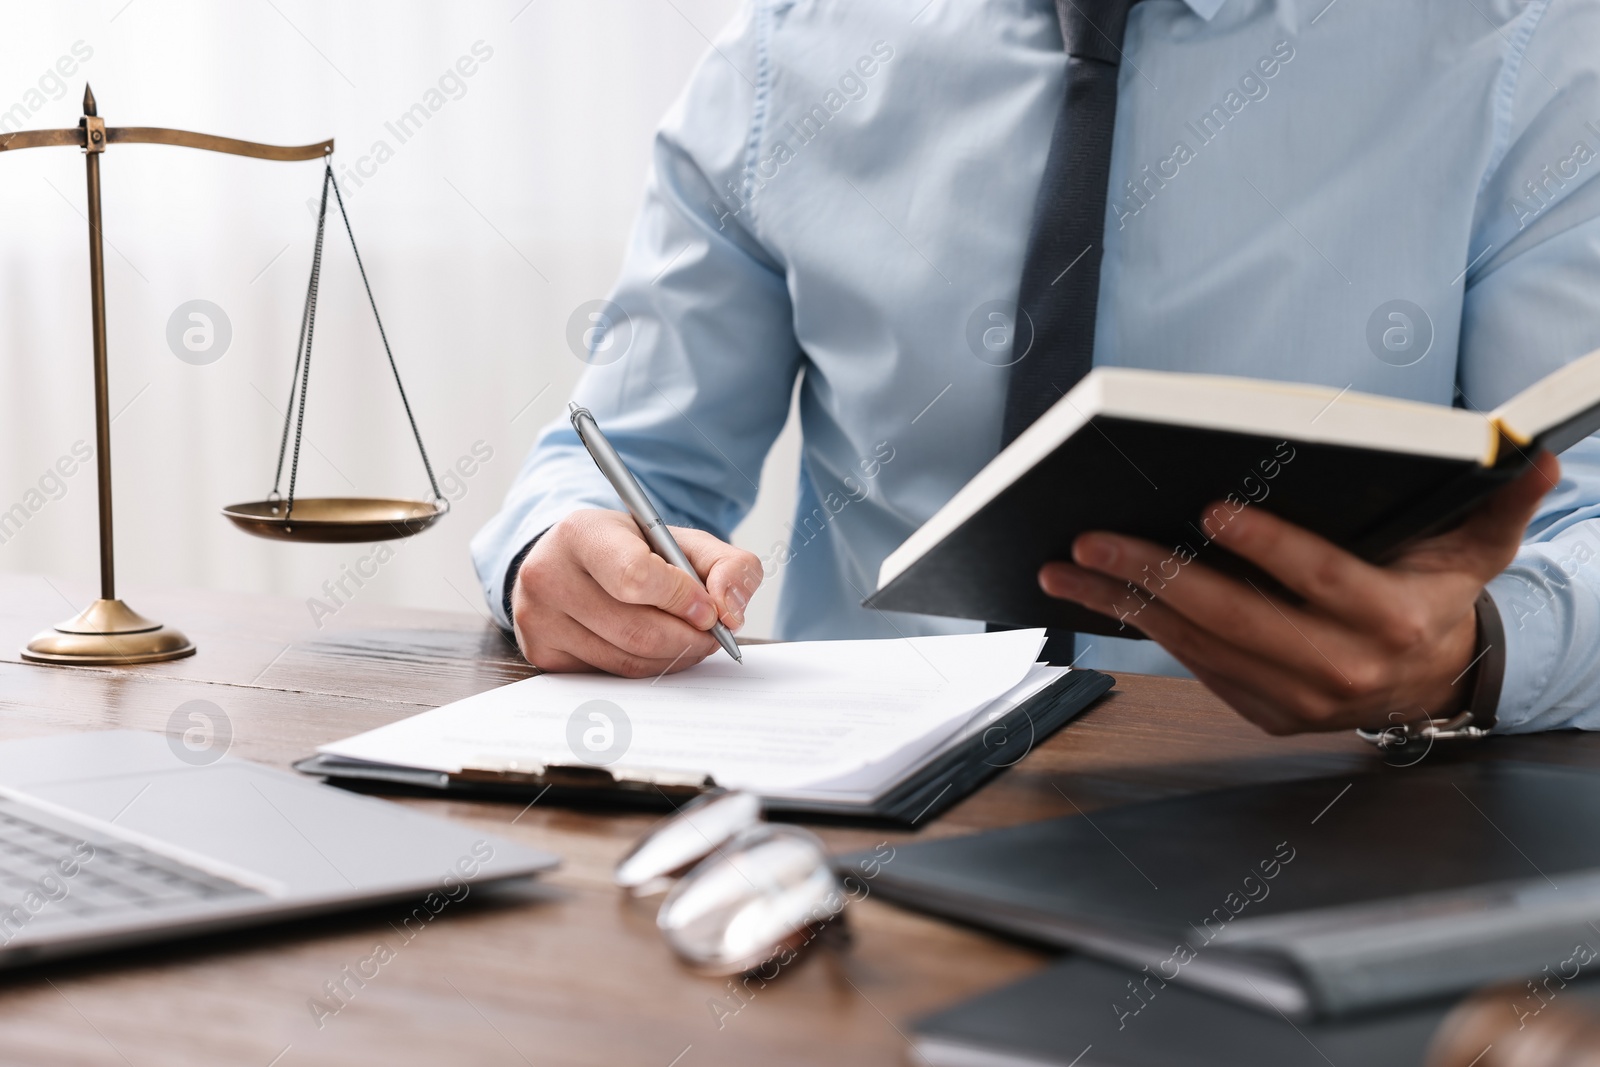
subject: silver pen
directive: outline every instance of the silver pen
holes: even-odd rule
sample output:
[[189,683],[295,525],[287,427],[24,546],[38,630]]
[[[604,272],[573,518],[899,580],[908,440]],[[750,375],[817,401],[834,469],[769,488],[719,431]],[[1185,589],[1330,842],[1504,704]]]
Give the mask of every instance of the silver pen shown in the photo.
[[[699,576],[623,460],[600,430],[591,412],[573,403],[569,403],[570,420],[576,432],[602,473],[615,490],[639,527],[647,542],[655,553],[699,582]],[[724,650],[738,662],[742,662],[742,656],[731,632],[719,621],[709,630]]]

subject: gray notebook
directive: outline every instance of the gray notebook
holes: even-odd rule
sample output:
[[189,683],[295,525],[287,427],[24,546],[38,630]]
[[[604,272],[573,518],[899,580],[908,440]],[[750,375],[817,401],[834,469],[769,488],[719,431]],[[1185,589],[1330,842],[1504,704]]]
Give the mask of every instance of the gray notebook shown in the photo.
[[1262,1005],[1259,1011],[1169,984],[1142,981],[1143,976],[1083,957],[1071,957],[1029,978],[969,1000],[913,1023],[911,1038],[922,1060],[934,1067],[1325,1067],[1330,1064],[1370,1067],[1417,1067],[1449,1006],[1448,1002],[1348,1021],[1294,1024]]
[[1600,773],[1531,764],[1488,762],[1420,767],[1221,790],[976,834],[899,846],[894,856],[842,857],[840,867],[858,870],[882,899],[1106,959],[1169,982],[1217,993],[1300,1020],[1337,1016],[1455,993],[1550,968],[1600,970],[1600,853]]

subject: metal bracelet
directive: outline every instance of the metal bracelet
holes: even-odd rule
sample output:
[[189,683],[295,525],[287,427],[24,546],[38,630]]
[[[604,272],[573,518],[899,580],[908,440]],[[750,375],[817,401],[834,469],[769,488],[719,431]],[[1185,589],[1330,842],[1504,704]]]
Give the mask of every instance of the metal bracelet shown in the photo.
[[1474,715],[1469,709],[1448,718],[1429,718],[1389,727],[1378,731],[1361,729],[1356,731],[1359,736],[1382,751],[1420,741],[1440,741],[1479,740],[1489,736],[1489,730],[1474,724]]

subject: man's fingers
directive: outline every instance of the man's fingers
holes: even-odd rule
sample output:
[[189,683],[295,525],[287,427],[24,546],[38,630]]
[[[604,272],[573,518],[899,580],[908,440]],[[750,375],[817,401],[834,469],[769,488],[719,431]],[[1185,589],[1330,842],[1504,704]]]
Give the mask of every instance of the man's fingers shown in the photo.
[[[1226,636],[1228,643],[1253,655],[1265,657],[1332,686],[1345,683],[1329,656],[1342,659],[1352,651],[1348,640],[1325,620],[1269,597],[1265,592],[1194,561],[1177,568],[1161,566],[1170,556],[1151,542],[1100,534],[1082,536],[1073,550],[1080,563],[1094,567],[1093,571],[1053,564],[1045,568],[1056,580],[1071,579],[1073,569],[1083,576],[1107,575],[1124,611],[1130,599],[1154,597],[1169,609],[1205,631]],[[1064,589],[1058,592],[1045,582],[1045,591],[1080,599]],[[1135,595],[1126,583],[1135,583],[1141,591]],[[1142,622],[1139,628],[1156,638]]]
[[597,637],[627,654],[647,660],[669,660],[686,655],[693,656],[688,662],[694,662],[718,647],[714,639],[706,632],[655,606],[617,602],[592,576],[579,574],[574,577],[575,587],[563,601],[570,616]]
[[1061,564],[1050,564],[1041,571],[1041,587],[1052,595],[1063,596],[1136,626],[1237,709],[1271,732],[1284,732],[1295,719],[1314,728],[1332,728],[1328,718],[1336,709],[1336,704],[1318,695],[1325,689],[1336,690],[1351,683],[1303,632],[1279,620],[1278,630],[1288,630],[1283,643],[1274,641],[1265,656],[1253,644],[1242,647],[1220,637],[1216,629],[1188,618],[1165,599],[1142,603],[1128,614],[1126,585],[1113,578]]
[[1471,598],[1512,559],[1541,500],[1559,478],[1559,463],[1541,452],[1527,471],[1479,504],[1455,530],[1414,544],[1384,568],[1371,565],[1326,540],[1262,509],[1213,507],[1205,533],[1306,600],[1295,604],[1200,564],[1187,549],[1169,551],[1141,539],[1102,533],[1085,533],[1073,543],[1073,564],[1055,561],[1039,571],[1042,589],[1135,626],[1156,641],[1238,711],[1272,731],[1392,725],[1395,714],[1458,709],[1463,668],[1470,667],[1475,628]]
[[743,626],[745,609],[764,577],[762,563],[754,554],[726,543],[707,533],[693,529],[673,528],[672,532],[685,554],[704,580],[706,588],[717,605],[721,621],[733,630]]
[[1321,537],[1264,510],[1248,506],[1224,522],[1214,523],[1209,532],[1218,544],[1265,571],[1295,593],[1339,619],[1359,625],[1378,621],[1392,594],[1392,578],[1382,571]]
[[[655,657],[638,655],[616,645],[569,616],[564,616],[548,624],[548,629],[530,662],[550,671],[578,671],[595,670],[630,678],[655,677],[685,669],[696,664],[718,646],[707,638],[709,648],[681,648],[669,656]],[[679,622],[688,633],[706,637]]]
[[676,663],[674,670],[697,662],[717,647],[710,635],[655,607],[620,603],[611,597],[590,574],[577,567],[543,569],[519,582],[513,596],[513,612],[520,649],[531,663],[548,670],[584,669],[568,660],[573,657],[583,665],[630,676],[657,675]]
[[610,524],[597,526],[575,538],[574,552],[580,564],[612,599],[627,604],[655,607],[685,620],[698,629],[707,631],[717,620],[718,612],[710,597],[695,578],[653,553],[641,535]]

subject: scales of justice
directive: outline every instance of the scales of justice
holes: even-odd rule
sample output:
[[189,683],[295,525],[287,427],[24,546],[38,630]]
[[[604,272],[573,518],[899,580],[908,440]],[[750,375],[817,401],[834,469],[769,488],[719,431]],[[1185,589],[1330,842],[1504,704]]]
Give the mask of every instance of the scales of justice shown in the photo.
[[[115,596],[110,422],[99,159],[110,144],[163,144],[276,161],[324,160],[324,176],[311,273],[303,311],[273,489],[265,500],[224,507],[223,514],[246,532],[271,539],[313,543],[342,543],[397,539],[421,532],[448,511],[448,503],[440,492],[392,355],[329,161],[334,140],[301,146],[276,146],[180,130],[148,127],[107,127],[97,113],[96,99],[86,84],[82,116],[76,128],[22,131],[0,136],[0,152],[38,147],[75,146],[84,151],[86,166],[95,406],[101,596],[76,616],[35,636],[21,653],[24,660],[67,665],[131,665],[175,659],[194,654],[196,646],[180,631],[144,617]],[[378,498],[295,498],[326,220],[330,187],[345,227],[394,379],[433,492],[432,501]],[[278,492],[292,424],[294,440],[287,497]]]

